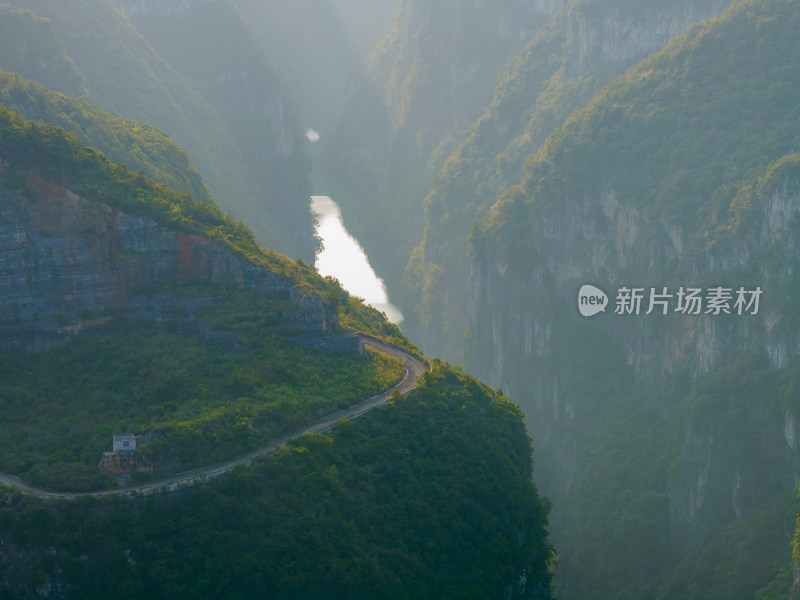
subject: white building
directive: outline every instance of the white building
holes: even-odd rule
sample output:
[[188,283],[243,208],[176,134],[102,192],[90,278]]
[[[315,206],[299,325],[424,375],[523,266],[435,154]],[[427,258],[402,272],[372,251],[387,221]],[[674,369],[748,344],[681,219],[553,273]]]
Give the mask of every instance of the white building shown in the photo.
[[137,443],[136,440],[136,436],[132,434],[113,434],[113,452],[133,452],[136,448]]

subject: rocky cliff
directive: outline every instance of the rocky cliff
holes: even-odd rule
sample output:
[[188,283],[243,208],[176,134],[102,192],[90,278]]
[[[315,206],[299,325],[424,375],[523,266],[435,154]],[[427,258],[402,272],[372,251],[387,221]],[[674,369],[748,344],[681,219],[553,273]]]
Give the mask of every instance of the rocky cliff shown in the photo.
[[[792,374],[800,344],[794,298],[797,290],[800,183],[796,174],[782,179],[758,201],[758,209],[748,213],[746,230],[703,251],[685,249],[692,234],[665,220],[650,221],[646,213],[607,192],[568,210],[553,208],[520,225],[530,243],[522,242],[506,227],[502,243],[483,246],[480,238],[475,242],[467,302],[469,313],[468,368],[521,402],[537,451],[537,479],[555,503],[554,531],[565,552],[560,575],[580,590],[583,568],[568,549],[580,539],[558,538],[561,531],[579,529],[574,514],[587,509],[576,497],[585,497],[588,471],[616,472],[622,460],[642,461],[622,479],[596,481],[591,490],[605,489],[613,498],[626,486],[666,496],[657,509],[647,508],[647,516],[669,513],[668,526],[654,536],[670,540],[672,553],[692,547],[727,523],[755,518],[776,502],[790,503],[800,476],[800,463],[796,427],[800,413]],[[712,287],[764,289],[757,315],[724,314],[676,315],[673,297],[669,315],[645,314],[650,287],[675,293],[684,284]],[[578,290],[584,283],[595,283],[610,295],[607,311],[587,320],[578,313]],[[643,287],[646,295],[639,316],[614,314],[617,286]],[[789,545],[779,511],[763,526],[773,533],[771,550],[779,554]],[[608,404],[614,395],[632,398],[620,407]],[[679,275],[667,276],[663,268],[680,263]],[[660,473],[652,483],[642,483],[650,469]],[[643,532],[637,527],[625,534],[632,539]],[[754,358],[738,361],[732,357],[750,353]],[[629,428],[643,432],[645,440],[631,434]],[[588,459],[596,451],[604,458]]]
[[[473,234],[467,300],[467,367],[521,402],[538,452],[537,470],[543,487],[555,502],[554,529],[562,547],[562,597],[634,597],[671,590],[665,597],[705,597],[693,578],[712,571],[707,585],[728,585],[735,597],[757,593],[790,547],[783,513],[793,500],[798,479],[796,366],[800,341],[797,310],[800,185],[796,139],[798,71],[793,67],[793,27],[799,17],[793,2],[753,1],[730,8],[719,18],[700,24],[605,88],[557,129],[527,166],[525,178],[494,206]],[[605,312],[586,318],[579,311],[579,291],[585,283],[599,287],[609,296]],[[730,564],[757,543],[766,548],[746,582]],[[617,552],[624,538],[635,551],[595,569],[586,565],[586,553]],[[640,582],[626,591],[600,588],[611,574]],[[758,310],[735,304],[739,290],[760,291]],[[687,311],[682,296],[690,287],[698,289],[704,303],[699,311]],[[621,301],[624,289],[640,289],[643,301],[636,311]],[[724,309],[713,309],[713,290],[727,297]]]
[[[512,240],[496,245],[477,255],[472,265],[468,325],[476,340],[496,339],[496,354],[489,355],[476,346],[470,347],[471,366],[482,371],[487,380],[497,383],[508,379],[507,365],[522,355],[544,356],[554,350],[553,323],[571,312],[577,317],[577,294],[582,282],[615,282],[605,288],[611,299],[607,313],[615,310],[617,286],[640,287],[645,292],[639,320],[625,315],[605,314],[594,323],[619,344],[638,378],[653,381],[676,364],[686,362],[695,370],[707,370],[730,348],[765,351],[773,368],[783,368],[799,348],[797,330],[783,326],[791,309],[787,299],[776,295],[781,278],[797,276],[798,245],[797,216],[800,212],[800,186],[794,174],[779,183],[748,216],[747,229],[734,238],[720,241],[703,252],[689,254],[688,241],[695,233],[663,216],[654,221],[646,211],[622,201],[613,189],[565,209],[548,210],[520,227],[526,228],[530,243],[522,248]],[[737,289],[743,286],[748,292],[772,284],[761,299],[757,314],[740,319],[733,315],[697,314],[692,319],[674,311],[679,287],[701,285],[705,282],[731,287],[733,301]],[[664,286],[673,293],[672,308],[662,319],[660,304],[653,315],[646,315],[650,288],[662,292]],[[527,257],[524,280],[513,277],[510,262],[526,260],[514,254],[520,248]],[[680,275],[666,274],[664,267],[680,263]],[[782,255],[781,262],[766,262],[763,257]],[[504,298],[500,306],[491,299]]]
[[566,12],[567,43],[571,48],[565,64],[567,78],[573,78],[627,61],[640,58],[663,47],[671,39],[685,31],[690,25],[718,15],[730,4],[730,0],[708,0],[701,2],[690,2],[679,0],[658,4],[638,3],[634,6],[627,6],[623,3],[604,0],[580,3]]
[[[340,117],[331,135],[322,139],[324,176],[331,194],[342,207],[343,216],[364,247],[377,270],[390,287],[390,294],[398,289],[410,251],[422,235],[423,205],[430,177],[464,137],[465,133],[489,101],[500,70],[551,17],[551,4],[506,0],[492,3],[470,2],[402,2],[391,33],[374,49],[363,69],[353,80]],[[402,231],[395,227],[396,222],[404,222]]]
[[287,316],[295,325],[304,329],[323,331],[335,325],[335,316],[327,315],[320,299],[294,290],[290,281],[262,267],[205,236],[167,229],[148,217],[127,214],[102,203],[85,199],[60,186],[39,182],[27,197],[0,186],[0,288],[3,292],[0,304],[0,350],[44,350],[65,342],[74,334],[98,320],[105,320],[116,309],[130,308],[147,287],[158,283],[202,280],[274,294],[289,294],[298,308]]
[[406,284],[411,289],[416,307],[409,315],[406,327],[430,353],[458,362],[463,361],[463,333],[467,328],[463,286],[468,274],[468,239],[473,221],[492,205],[507,188],[520,182],[526,158],[536,153],[551,133],[563,124],[570,114],[588,102],[597,91],[637,61],[658,50],[693,24],[717,15],[730,3],[726,0],[624,3],[617,0],[600,0],[589,2],[571,2],[511,61],[498,82],[493,100],[472,127],[465,142],[453,152],[433,179],[425,203],[425,231],[421,242],[413,253],[406,270]]

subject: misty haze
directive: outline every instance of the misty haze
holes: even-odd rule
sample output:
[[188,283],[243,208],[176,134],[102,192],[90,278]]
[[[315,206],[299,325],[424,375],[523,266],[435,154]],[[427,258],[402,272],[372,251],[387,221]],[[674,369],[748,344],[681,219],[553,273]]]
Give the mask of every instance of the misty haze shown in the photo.
[[0,17],[0,597],[19,599],[290,599],[787,600],[800,597],[800,52],[799,0],[289,0],[3,0]]

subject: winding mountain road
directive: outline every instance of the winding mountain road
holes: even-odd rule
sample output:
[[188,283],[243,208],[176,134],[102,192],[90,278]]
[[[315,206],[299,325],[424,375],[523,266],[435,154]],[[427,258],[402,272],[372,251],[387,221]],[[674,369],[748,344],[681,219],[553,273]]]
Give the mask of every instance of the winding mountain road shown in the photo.
[[74,493],[52,492],[38,489],[28,484],[14,475],[0,473],[0,483],[12,486],[22,493],[50,500],[74,500],[84,497],[93,497],[98,498],[127,495],[148,495],[174,491],[208,481],[221,475],[239,466],[251,464],[254,458],[284,445],[291,439],[308,433],[326,430],[342,420],[355,418],[377,406],[388,402],[395,391],[401,394],[408,393],[417,387],[417,380],[425,371],[430,369],[430,364],[425,358],[402,347],[360,332],[355,332],[366,344],[381,353],[403,360],[407,366],[403,378],[391,389],[364,400],[350,407],[330,414],[312,425],[276,440],[267,445],[230,460],[177,474],[155,482],[106,490]]

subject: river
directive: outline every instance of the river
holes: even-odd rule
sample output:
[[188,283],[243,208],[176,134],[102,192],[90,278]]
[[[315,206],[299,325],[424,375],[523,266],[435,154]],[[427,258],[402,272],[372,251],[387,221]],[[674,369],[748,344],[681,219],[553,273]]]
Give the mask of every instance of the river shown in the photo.
[[322,249],[316,256],[315,266],[321,275],[335,277],[349,294],[362,298],[369,305],[384,313],[391,322],[399,325],[403,320],[403,314],[397,307],[390,303],[384,282],[378,278],[360,244],[346,229],[343,223],[339,206],[329,196],[312,196],[312,210],[316,218],[316,232],[322,243]]

